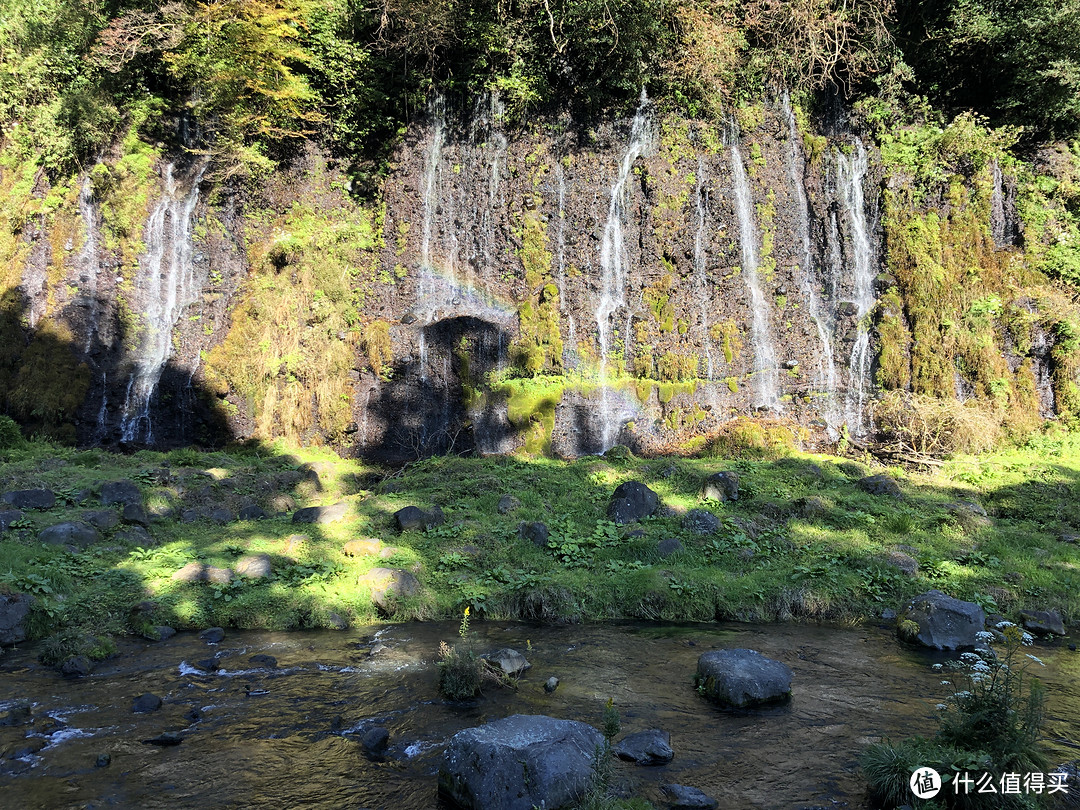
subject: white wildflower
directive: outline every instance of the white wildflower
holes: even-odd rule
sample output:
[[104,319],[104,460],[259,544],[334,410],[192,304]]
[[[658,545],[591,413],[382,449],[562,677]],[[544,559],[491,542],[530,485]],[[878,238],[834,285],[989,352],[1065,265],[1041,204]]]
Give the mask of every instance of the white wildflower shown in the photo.
[[1005,620],[996,624],[995,627],[1000,630],[1017,626],[1013,622]]
[[939,683],[944,686],[947,686],[951,685],[951,682],[947,680],[943,680]]
[[1027,658],[1028,658],[1037,663],[1041,666],[1045,666],[1045,663],[1037,657],[1033,655],[1029,654],[1025,654]]
[[992,641],[994,637],[993,633],[984,630],[976,633],[975,637],[977,641],[987,642],[988,643]]
[[1025,646],[1031,646],[1034,642],[1034,638],[1032,634],[1025,631],[1022,635],[1021,640],[1021,644]]
[[939,671],[943,668],[941,663],[937,663],[932,665],[932,669]]
[[937,710],[945,710],[949,707],[945,704],[943,703],[939,703],[935,706]]

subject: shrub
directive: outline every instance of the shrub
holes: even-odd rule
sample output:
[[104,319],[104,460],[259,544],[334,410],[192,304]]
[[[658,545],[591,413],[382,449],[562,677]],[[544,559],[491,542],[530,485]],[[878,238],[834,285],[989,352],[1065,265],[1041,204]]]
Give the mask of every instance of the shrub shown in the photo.
[[25,440],[17,424],[9,417],[4,415],[0,415],[0,450],[18,449],[25,445]]
[[462,700],[474,697],[481,692],[482,662],[473,649],[460,645],[449,646],[443,641],[440,645],[439,676],[439,689],[442,694],[451,700]]
[[[1041,664],[1036,657],[1020,654],[1022,646],[1031,642],[1031,637],[1009,622],[998,625],[1005,635],[1004,652],[1000,655],[989,647],[961,654],[960,660],[936,667],[951,672],[952,695],[938,707],[944,711],[935,738],[916,737],[897,742],[886,741],[872,745],[859,757],[873,806],[894,807],[905,805],[996,810],[1035,807],[1035,797],[955,791],[950,784],[955,775],[966,773],[973,779],[987,772],[998,785],[1003,774],[1044,771],[1048,762],[1038,746],[1046,692],[1038,680],[1027,676],[1025,656]],[[913,771],[926,765],[940,773],[944,788],[934,805],[914,799],[908,785]],[[979,637],[986,644],[993,636],[983,632]]]
[[942,455],[960,452],[980,453],[991,450],[1002,438],[1001,415],[989,405],[975,402],[963,403],[953,400],[892,391],[881,398],[874,407],[874,417],[883,441],[897,443],[904,449],[928,455]]

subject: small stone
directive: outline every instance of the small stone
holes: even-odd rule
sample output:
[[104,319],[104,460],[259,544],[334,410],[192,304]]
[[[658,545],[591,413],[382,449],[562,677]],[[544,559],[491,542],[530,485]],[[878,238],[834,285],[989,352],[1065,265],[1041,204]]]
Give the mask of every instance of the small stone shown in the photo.
[[277,660],[274,656],[267,654],[257,654],[250,657],[248,660],[253,665],[272,669],[277,667]]
[[1080,534],[1062,533],[1059,538],[1060,542],[1073,545],[1080,544]]
[[548,694],[555,692],[558,687],[560,683],[559,679],[553,675],[545,682],[544,687],[545,692],[550,693]]
[[147,637],[154,641],[164,641],[169,639],[176,635],[176,630],[169,626],[155,626],[147,633]]
[[205,581],[206,579],[206,566],[202,563],[194,561],[187,564],[173,574],[171,578],[175,581],[191,583]]
[[683,544],[677,538],[666,538],[659,541],[657,549],[660,556],[665,559],[684,550]]
[[233,573],[231,569],[212,566],[205,566],[205,572],[206,580],[214,584],[228,584],[233,579]]
[[520,539],[527,540],[537,547],[543,549],[547,548],[549,537],[549,531],[546,525],[541,522],[521,522],[518,527],[518,536]]
[[201,659],[195,662],[196,668],[208,673],[216,673],[221,667],[220,660],[216,657],[211,658]]
[[143,547],[147,548],[157,545],[158,541],[151,535],[147,529],[139,525],[133,525],[120,529],[114,534],[113,539],[119,542],[127,543],[136,547]]
[[181,522],[186,523],[192,523],[201,519],[200,513],[194,509],[186,509],[181,511],[180,518]]
[[498,500],[497,511],[501,514],[505,515],[515,511],[519,508],[521,504],[518,498],[509,494],[505,494]]
[[603,454],[605,459],[619,461],[633,459],[632,453],[626,445],[620,444],[615,444]]
[[16,510],[4,510],[0,512],[0,531],[6,531],[16,522],[23,518],[23,512]]
[[132,713],[148,713],[156,711],[160,709],[162,705],[162,699],[159,697],[150,693],[146,693],[134,699],[132,706]]
[[104,754],[100,754],[96,757],[95,764],[95,768],[103,768],[108,767],[111,763],[111,755],[107,753],[102,753]]
[[220,643],[225,637],[225,631],[219,627],[213,627],[204,630],[199,633],[198,638],[209,644],[213,644]]
[[128,504],[123,507],[122,519],[124,523],[138,525],[145,527],[150,526],[150,519],[144,508],[139,504]]
[[8,727],[25,725],[30,723],[33,719],[31,706],[27,705],[19,705],[8,710],[4,715],[0,716],[0,727]]
[[883,561],[886,565],[899,571],[906,576],[914,578],[917,575],[919,566],[918,561],[906,553],[899,551],[890,551],[885,556]]

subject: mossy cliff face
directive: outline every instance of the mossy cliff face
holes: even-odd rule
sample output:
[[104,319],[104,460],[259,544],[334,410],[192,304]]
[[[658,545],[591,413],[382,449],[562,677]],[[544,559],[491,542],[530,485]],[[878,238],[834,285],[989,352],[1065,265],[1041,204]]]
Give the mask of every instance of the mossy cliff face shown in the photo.
[[[833,124],[827,137],[812,130],[805,116],[782,102],[741,108],[730,131],[661,114],[646,103],[634,123],[617,119],[583,130],[555,120],[505,132],[495,102],[458,115],[437,107],[409,130],[376,200],[354,200],[349,179],[314,146],[259,183],[237,184],[201,175],[201,164],[130,136],[86,173],[54,186],[16,164],[0,166],[5,197],[0,249],[3,407],[30,428],[86,443],[211,443],[229,438],[290,439],[398,461],[449,449],[572,455],[599,451],[615,439],[645,451],[685,446],[739,414],[781,415],[821,436],[868,432],[875,391],[892,389],[918,396],[969,399],[1001,427],[1021,434],[1044,416],[1077,414],[1079,317],[1066,289],[1045,275],[1071,225],[1066,193],[1012,159],[995,135],[963,120],[956,131],[912,131],[860,138]],[[131,391],[154,330],[144,271],[156,250],[167,256],[183,240],[186,287],[173,312],[164,366],[146,408],[153,435],[131,431]],[[157,225],[154,218],[167,198],[175,203]]]

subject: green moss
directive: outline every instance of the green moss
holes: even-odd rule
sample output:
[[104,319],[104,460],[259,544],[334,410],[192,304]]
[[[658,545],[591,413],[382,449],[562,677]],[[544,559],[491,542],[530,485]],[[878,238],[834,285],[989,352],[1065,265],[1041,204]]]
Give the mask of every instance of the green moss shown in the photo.
[[534,455],[549,455],[551,450],[551,438],[554,428],[555,410],[562,399],[565,385],[562,380],[539,378],[535,380],[514,380],[506,382],[496,391],[507,398],[507,418],[514,430],[523,436],[525,452]]
[[526,210],[521,217],[520,237],[522,246],[519,251],[525,280],[525,292],[518,306],[519,324],[519,336],[510,348],[514,364],[530,375],[536,375],[543,372],[557,374],[561,372],[562,365],[563,343],[559,327],[559,290],[551,279],[552,256],[547,247],[546,225],[535,210]]

